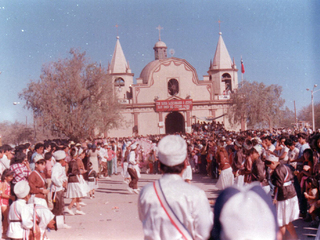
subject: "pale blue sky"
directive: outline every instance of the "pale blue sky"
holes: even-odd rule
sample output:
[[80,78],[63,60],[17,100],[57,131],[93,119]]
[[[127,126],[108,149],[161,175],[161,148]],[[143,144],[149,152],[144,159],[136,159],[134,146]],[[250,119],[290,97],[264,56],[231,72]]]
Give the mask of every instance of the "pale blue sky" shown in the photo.
[[[219,35],[218,19],[222,20],[221,27],[222,35],[231,57],[235,59],[239,69],[241,55],[244,61],[246,71],[244,78],[249,81],[263,82],[267,85],[278,84],[283,87],[283,96],[288,107],[293,110],[293,103],[295,99],[298,110],[310,103],[311,95],[305,90],[317,83],[320,90],[320,64],[319,32],[320,28],[319,1],[283,0],[266,0],[262,1],[248,0],[237,1],[233,0],[199,0],[169,1],[143,0],[138,1],[110,0],[66,0],[62,1],[36,0],[21,1],[3,0],[0,4],[0,77],[1,84],[0,93],[0,122],[5,120],[25,122],[26,116],[30,122],[32,113],[23,109],[23,102],[18,99],[18,95],[31,79],[35,80],[39,78],[43,64],[66,57],[70,48],[77,48],[87,53],[87,57],[106,66],[112,57],[117,35],[115,25],[119,24],[120,41],[125,55],[136,78],[146,64],[154,59],[153,47],[159,38],[156,28],[159,24],[164,28],[160,36],[169,49],[175,49],[175,57],[185,59],[194,66],[201,80],[207,73],[210,62],[213,58]],[[320,91],[315,96],[315,101],[320,102]],[[12,105],[16,101],[21,101],[20,105]]]

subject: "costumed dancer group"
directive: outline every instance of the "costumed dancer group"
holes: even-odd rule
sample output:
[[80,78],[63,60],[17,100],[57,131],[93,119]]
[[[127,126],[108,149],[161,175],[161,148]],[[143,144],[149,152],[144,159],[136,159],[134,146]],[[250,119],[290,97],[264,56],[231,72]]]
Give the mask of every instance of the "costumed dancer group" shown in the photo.
[[[17,152],[11,160],[12,163],[10,168],[4,170],[2,174],[1,193],[1,199],[3,218],[3,238],[18,239],[32,239],[43,240],[48,239],[46,232],[47,228],[56,230],[63,228],[67,229],[71,227],[65,223],[64,213],[83,215],[85,215],[80,206],[87,205],[80,200],[89,194],[91,198],[94,197],[94,191],[98,186],[97,182],[98,176],[92,167],[92,163],[89,163],[88,172],[84,167],[83,160],[86,154],[83,149],[74,147],[70,150],[69,163],[66,162],[67,156],[65,150],[57,150],[52,153],[40,154],[35,154],[32,159],[35,169],[31,171],[27,156],[24,152]],[[71,198],[69,206],[65,206],[64,197]],[[84,180],[83,174],[87,173],[87,181]],[[76,205],[76,211],[72,212],[73,205]],[[47,165],[50,165],[49,169]]]
[[229,155],[224,147],[218,147],[216,157],[220,174],[216,186],[218,189],[223,190],[231,186],[241,188],[253,182],[257,182],[273,200],[276,210],[277,221],[280,231],[284,237],[286,230],[290,233],[293,239],[297,239],[297,235],[292,222],[299,218],[299,203],[294,185],[293,186],[294,176],[292,170],[287,166],[279,162],[279,158],[273,154],[263,142],[253,145],[251,141],[245,141],[241,143],[239,140],[235,140],[234,147],[235,151]]

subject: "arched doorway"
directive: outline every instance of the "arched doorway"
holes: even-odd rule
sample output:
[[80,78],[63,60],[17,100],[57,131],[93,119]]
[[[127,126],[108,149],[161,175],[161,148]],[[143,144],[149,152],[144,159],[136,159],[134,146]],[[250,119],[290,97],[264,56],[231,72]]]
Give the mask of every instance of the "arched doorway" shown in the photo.
[[181,132],[184,133],[185,131],[185,123],[184,118],[182,114],[178,112],[170,112],[166,117],[165,122],[165,126],[166,134],[173,134],[177,132]]

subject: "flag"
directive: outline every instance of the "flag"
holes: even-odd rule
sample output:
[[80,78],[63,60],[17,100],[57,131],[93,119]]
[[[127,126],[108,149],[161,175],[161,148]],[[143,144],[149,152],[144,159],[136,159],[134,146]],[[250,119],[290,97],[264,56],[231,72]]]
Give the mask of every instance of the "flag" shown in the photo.
[[242,74],[245,73],[245,70],[242,58],[241,59],[241,70]]

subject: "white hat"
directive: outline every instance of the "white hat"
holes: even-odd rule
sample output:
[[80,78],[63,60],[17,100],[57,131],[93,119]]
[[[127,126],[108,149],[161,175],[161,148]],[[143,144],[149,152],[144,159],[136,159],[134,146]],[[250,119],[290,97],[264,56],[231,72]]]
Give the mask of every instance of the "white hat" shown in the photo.
[[104,146],[107,146],[108,144],[108,142],[106,142],[105,141]]
[[33,160],[35,164],[36,163],[41,160],[44,160],[44,158],[41,154],[37,154],[34,158]]
[[258,184],[250,184],[245,187],[237,188],[235,186],[226,188],[219,196],[216,201],[214,211],[214,226],[211,234],[212,234],[213,239],[257,239],[272,240],[276,239],[278,227],[275,208],[270,197],[266,193]]
[[30,191],[30,187],[27,181],[23,180],[15,184],[14,188],[14,192],[17,197],[17,198],[22,199],[26,197],[29,193]]
[[160,162],[168,166],[174,166],[184,162],[187,156],[187,145],[185,140],[179,136],[177,135],[169,135],[167,136],[166,136],[162,139],[161,140],[158,145],[158,154]]
[[279,162],[279,158],[272,154],[268,154],[266,158],[266,160],[274,162]]
[[59,151],[55,151],[53,155],[56,160],[58,161],[62,160],[66,158],[66,154],[65,151],[61,150],[57,150]]
[[81,155],[83,153],[83,149],[81,148],[80,147],[78,154]]
[[260,156],[262,153],[262,146],[259,144],[258,144],[253,147],[258,153]]
[[136,149],[137,148],[137,144],[133,143],[135,144],[133,144],[130,146],[132,150]]

